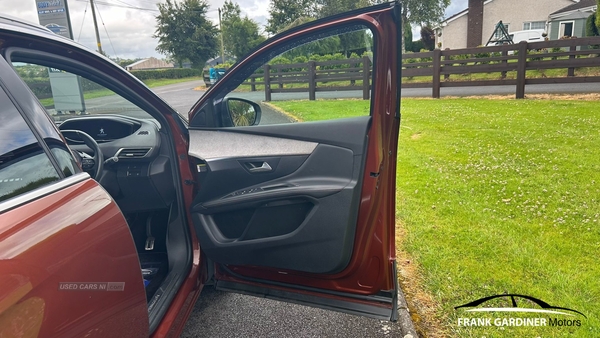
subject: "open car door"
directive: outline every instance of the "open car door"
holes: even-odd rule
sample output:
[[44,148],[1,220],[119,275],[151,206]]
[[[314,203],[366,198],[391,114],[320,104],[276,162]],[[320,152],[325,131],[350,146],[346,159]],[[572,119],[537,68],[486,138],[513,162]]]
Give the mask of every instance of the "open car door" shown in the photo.
[[[255,295],[389,320],[397,320],[397,284],[394,237],[396,156],[400,117],[399,112],[400,86],[399,5],[390,3],[338,15],[299,26],[268,40],[231,68],[196,104],[190,112],[189,153],[196,186],[191,214],[202,251],[213,266],[216,289]],[[329,97],[350,97],[354,94],[370,99],[370,106],[359,100],[351,101],[366,107],[364,116],[303,123],[281,123],[287,118],[262,101],[293,98],[312,89]],[[332,53],[341,52],[343,57],[329,65],[309,61],[308,74],[303,78],[304,65],[299,62],[308,56],[323,55],[327,45]],[[297,61],[295,73],[273,64],[282,58]],[[352,53],[364,56],[359,66],[337,67],[353,57]],[[324,75],[340,86],[314,88]],[[292,76],[301,77],[301,83],[290,88],[285,86]],[[254,80],[254,88],[244,91],[248,79]],[[274,73],[281,85],[269,84]],[[265,91],[251,91],[262,85],[267,87]],[[362,85],[352,75],[362,75]]]

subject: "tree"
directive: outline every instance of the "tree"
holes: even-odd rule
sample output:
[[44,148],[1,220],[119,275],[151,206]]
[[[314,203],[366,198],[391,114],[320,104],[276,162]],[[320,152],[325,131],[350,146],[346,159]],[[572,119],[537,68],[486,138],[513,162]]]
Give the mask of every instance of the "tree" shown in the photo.
[[410,24],[404,21],[403,26],[403,32],[405,43],[405,50],[408,51],[413,51],[413,39],[412,28]]
[[296,20],[303,17],[310,18],[314,18],[316,15],[316,4],[315,0],[271,0],[268,23],[266,27],[266,31],[272,34],[276,34],[284,30],[284,28]]
[[596,23],[597,18],[596,13],[594,13],[588,17],[586,21],[586,36],[596,36],[600,35]]
[[224,44],[224,48],[228,54],[239,58],[240,57],[246,54],[259,44],[265,40],[265,38],[259,34],[259,28],[257,23],[246,16],[242,19],[239,5],[230,1],[225,1],[223,8],[221,25],[222,23],[222,27]]
[[423,42],[424,48],[431,51],[431,50],[435,49],[435,32],[431,27],[427,26],[422,26],[421,29],[420,33],[421,37],[421,41]]
[[356,9],[370,6],[373,3],[369,0],[315,0],[318,10],[318,17],[321,18]]
[[159,15],[156,17],[157,21],[157,26],[154,37],[159,39],[159,43],[155,50],[171,57],[181,66],[184,60],[188,59],[194,68],[202,68],[208,59],[217,55],[218,51],[218,29],[207,18],[208,4],[203,0],[185,0],[181,2],[176,2],[173,0],[166,0],[166,3],[158,3]]
[[[422,26],[428,26],[434,23],[441,21],[443,17],[445,9],[449,6],[451,0],[403,0],[401,3],[401,15],[403,23],[418,24]],[[406,52],[405,43],[405,37],[402,35],[402,52]]]
[[[600,15],[596,15],[596,17],[595,21],[596,27],[599,27],[600,29]],[[600,9],[600,0],[597,0],[597,10]]]

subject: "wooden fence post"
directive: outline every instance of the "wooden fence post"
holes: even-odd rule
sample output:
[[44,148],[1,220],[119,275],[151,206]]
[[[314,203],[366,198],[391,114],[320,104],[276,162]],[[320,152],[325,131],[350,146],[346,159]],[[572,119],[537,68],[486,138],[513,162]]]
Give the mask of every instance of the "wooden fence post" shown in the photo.
[[278,85],[279,89],[281,89],[283,88],[282,75],[283,69],[282,71],[283,65],[279,65],[277,66],[276,66],[278,77]]
[[[568,72],[567,76],[570,77],[571,77],[575,76],[575,72],[574,74],[575,68],[571,67],[569,69],[568,67]],[[571,47],[570,45],[569,51],[572,52],[576,51],[577,47],[578,46],[573,45]],[[573,54],[574,55],[569,55],[569,58],[570,60],[575,59],[576,56]]]
[[432,90],[432,98],[440,98],[440,90],[441,82],[440,84],[441,64],[441,49],[433,49],[433,56],[432,65],[433,69]]
[[[450,78],[450,74],[445,74],[444,76],[444,80],[448,80]],[[449,55],[445,56],[444,58],[445,62],[447,60],[451,60],[451,56]],[[450,48],[446,48],[445,51],[450,51]],[[449,65],[447,64],[443,65],[445,66]]]
[[523,99],[525,96],[526,69],[527,57],[527,41],[521,41],[518,46],[518,53],[517,74],[516,97],[516,99]]
[[265,97],[265,101],[269,102],[271,99],[270,79],[270,67],[267,63],[264,67],[264,79]]
[[368,56],[364,56],[363,59],[363,80],[362,78],[363,84],[363,99],[365,100],[369,100],[370,96],[370,68],[371,70],[370,64],[370,60]]
[[[507,73],[506,71],[502,71],[501,74],[501,78],[504,79],[506,78]],[[502,52],[502,56],[504,57],[508,56],[508,52],[507,50],[503,50]],[[507,59],[503,59],[505,60],[502,60],[502,64],[506,66],[508,64],[508,60]]]
[[309,100],[315,100],[316,98],[316,84],[315,80],[316,70],[316,65],[315,61],[309,61],[308,64],[308,72],[309,92]]
[[256,91],[255,78],[253,75],[251,78],[251,90],[252,92]]

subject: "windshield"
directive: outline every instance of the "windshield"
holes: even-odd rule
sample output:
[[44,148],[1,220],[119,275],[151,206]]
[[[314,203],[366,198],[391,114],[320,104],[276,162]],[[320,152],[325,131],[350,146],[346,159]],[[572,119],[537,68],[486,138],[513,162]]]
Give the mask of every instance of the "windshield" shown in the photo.
[[86,78],[58,69],[34,64],[17,62],[12,64],[19,75],[37,97],[53,120],[58,123],[62,122],[68,119],[86,116],[116,114],[139,119],[152,119],[151,115],[131,102],[105,87]]

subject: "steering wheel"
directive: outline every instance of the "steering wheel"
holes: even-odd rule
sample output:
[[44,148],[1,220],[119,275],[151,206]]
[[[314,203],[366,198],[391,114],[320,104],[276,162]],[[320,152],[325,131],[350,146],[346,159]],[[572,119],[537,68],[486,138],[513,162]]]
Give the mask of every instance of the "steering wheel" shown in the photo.
[[90,148],[94,151],[94,156],[92,157],[84,153],[78,152],[82,159],[82,166],[85,171],[91,173],[92,178],[98,181],[103,170],[104,161],[104,157],[102,151],[99,146],[97,142],[88,134],[82,131],[78,130],[61,130],[61,134],[66,134],[70,133],[75,134]]

